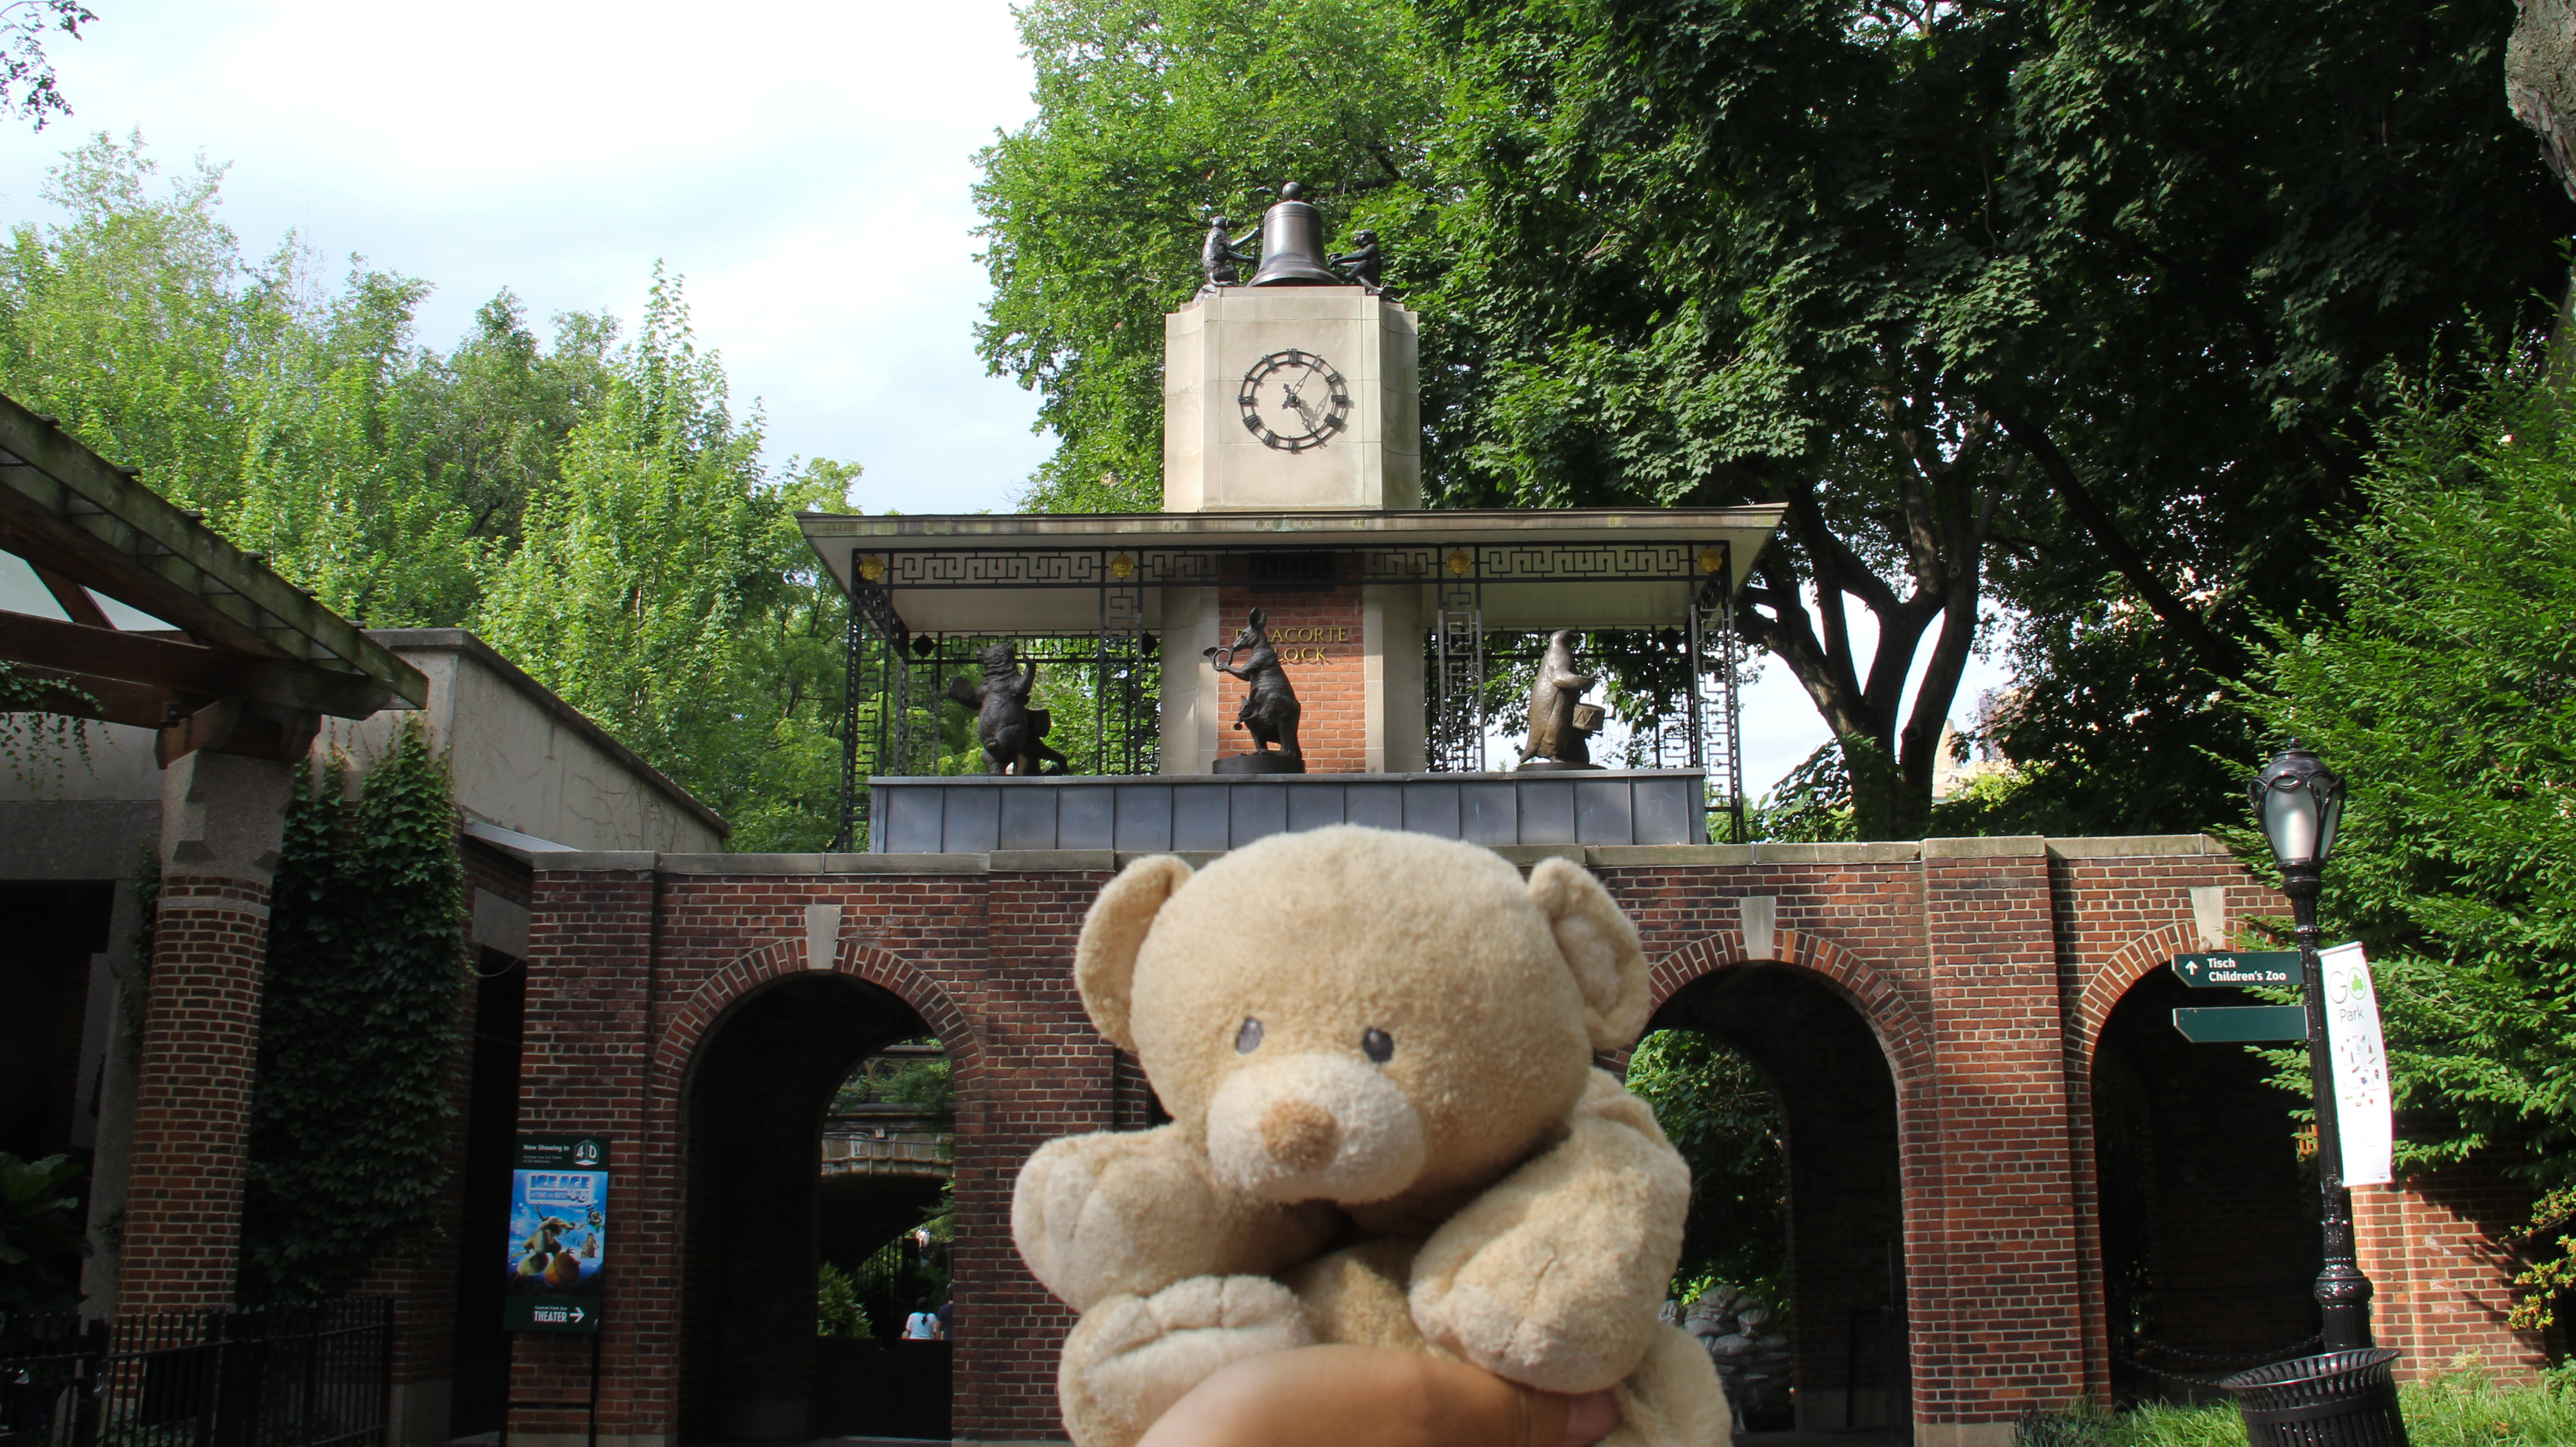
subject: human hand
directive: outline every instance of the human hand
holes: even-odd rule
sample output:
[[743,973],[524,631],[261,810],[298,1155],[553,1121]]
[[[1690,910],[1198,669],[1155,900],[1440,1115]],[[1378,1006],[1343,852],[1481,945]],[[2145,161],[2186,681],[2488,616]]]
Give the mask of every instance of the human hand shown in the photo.
[[1607,1392],[1570,1397],[1536,1390],[1468,1365],[1389,1346],[1324,1345],[1263,1354],[1221,1368],[1180,1399],[1146,1433],[1136,1447],[1588,1447],[1616,1427],[1617,1413]]

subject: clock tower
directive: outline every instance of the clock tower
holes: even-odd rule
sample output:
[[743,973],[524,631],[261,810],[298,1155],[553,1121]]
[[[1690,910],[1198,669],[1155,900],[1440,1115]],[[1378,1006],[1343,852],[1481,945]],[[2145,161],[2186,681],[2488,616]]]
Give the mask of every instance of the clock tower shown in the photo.
[[1164,512],[1305,512],[1409,510],[1419,508],[1421,459],[1416,316],[1399,304],[1356,285],[1216,286],[1166,318]]

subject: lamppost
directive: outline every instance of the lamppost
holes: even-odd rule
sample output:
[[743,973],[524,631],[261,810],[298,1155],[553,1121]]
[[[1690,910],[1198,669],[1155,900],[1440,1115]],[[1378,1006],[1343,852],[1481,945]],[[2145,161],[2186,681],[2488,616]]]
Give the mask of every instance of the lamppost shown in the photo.
[[2331,855],[2344,801],[2344,782],[2293,739],[2249,785],[2263,832],[2281,870],[2284,892],[2292,902],[2301,965],[2322,1202],[2323,1265],[2313,1289],[2322,1314],[2324,1348],[2329,1352],[2370,1346],[2369,1310],[2373,1287],[2356,1263],[2349,1191],[2343,1183],[2337,1111],[2324,996],[2318,962],[2317,904],[2323,868]]

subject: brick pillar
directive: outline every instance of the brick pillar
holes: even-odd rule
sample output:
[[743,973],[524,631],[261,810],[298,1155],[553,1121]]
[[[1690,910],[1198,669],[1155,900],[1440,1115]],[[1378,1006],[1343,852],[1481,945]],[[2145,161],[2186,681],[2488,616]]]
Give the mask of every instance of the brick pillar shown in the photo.
[[[601,1447],[664,1447],[675,1439],[678,1304],[676,1124],[647,1089],[654,1004],[656,856],[648,852],[539,857],[533,883],[518,1126],[522,1133],[598,1134],[609,1138],[608,1257],[599,1350],[598,1430]],[[580,1402],[589,1392],[593,1342],[576,1334],[526,1334],[516,1341],[507,1395],[514,1400]],[[510,1436],[532,1447],[571,1447],[584,1441],[585,1413],[550,1409],[511,1412]],[[495,1256],[497,1243],[469,1240],[462,1249],[479,1256]]]
[[1084,911],[1112,875],[1103,871],[993,872],[988,878],[988,917],[993,938],[1010,940],[1011,959],[988,976],[998,985],[984,999],[978,1023],[984,1050],[971,1088],[962,1084],[956,1170],[956,1304],[952,1436],[962,1441],[1033,1442],[1065,1438],[1057,1410],[1057,1353],[1076,1318],[1025,1269],[1009,1232],[1011,1192],[1021,1165],[1042,1143],[1060,1136],[1117,1127],[1116,1053],[1095,1031],[1071,986],[1072,956]]
[[1928,1099],[1914,1103],[1932,1119],[1907,1121],[1908,1277],[1914,1412],[1918,1447],[2005,1447],[2014,1417],[2026,1406],[2057,1407],[2085,1397],[2083,1324],[2069,1113],[2062,1049],[2063,1020],[2045,842],[2033,837],[1925,841],[1922,860],[1927,973],[1932,996],[1935,1075]]
[[269,893],[293,779],[291,764],[200,751],[174,762],[164,774],[160,885],[139,1066],[131,1163],[115,1304],[122,1313],[185,1311],[229,1304],[233,1299]]

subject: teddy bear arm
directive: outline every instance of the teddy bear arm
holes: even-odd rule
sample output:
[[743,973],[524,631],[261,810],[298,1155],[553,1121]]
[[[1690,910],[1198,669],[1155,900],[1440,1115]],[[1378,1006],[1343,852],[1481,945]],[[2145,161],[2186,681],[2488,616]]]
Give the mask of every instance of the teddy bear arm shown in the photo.
[[1646,1351],[1680,1246],[1689,1193],[1688,1169],[1647,1118],[1643,1131],[1616,1110],[1579,1110],[1561,1143],[1521,1167],[1453,1216],[1427,1241],[1413,1268],[1409,1297],[1414,1320],[1426,1336],[1489,1370],[1547,1391],[1578,1392],[1605,1389],[1633,1372]]
[[1033,1274],[1059,1298],[1081,1311],[1112,1295],[1146,1296],[1191,1276],[1265,1275],[1319,1251],[1334,1230],[1328,1207],[1271,1205],[1226,1189],[1210,1177],[1202,1154],[1180,1136],[1175,1126],[1135,1132],[1105,1132],[1053,1140],[1035,1152],[1020,1173],[1013,1195],[1012,1228],[1015,1242]]

